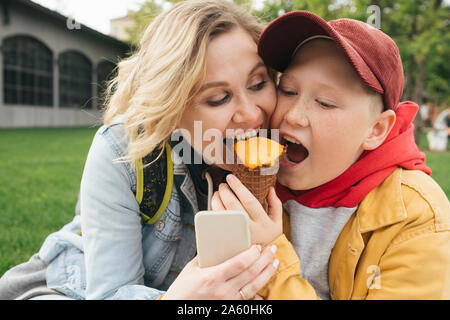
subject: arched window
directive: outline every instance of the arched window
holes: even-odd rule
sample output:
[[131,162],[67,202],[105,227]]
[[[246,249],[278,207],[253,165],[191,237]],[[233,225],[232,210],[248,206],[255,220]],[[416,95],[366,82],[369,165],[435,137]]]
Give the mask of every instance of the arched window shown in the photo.
[[104,61],[99,62],[97,66],[97,75],[98,97],[98,102],[99,108],[103,107],[103,104],[105,100],[104,98],[105,91],[107,87],[107,81],[113,79],[116,74],[116,64],[112,62],[107,60],[102,60]]
[[48,106],[53,106],[53,55],[50,49],[40,41],[30,36],[14,36],[4,39],[3,44],[4,96],[4,104],[25,105]]
[[58,59],[59,73],[59,107],[92,108],[92,65],[88,58],[87,58],[82,54],[75,51],[67,51],[60,54]]

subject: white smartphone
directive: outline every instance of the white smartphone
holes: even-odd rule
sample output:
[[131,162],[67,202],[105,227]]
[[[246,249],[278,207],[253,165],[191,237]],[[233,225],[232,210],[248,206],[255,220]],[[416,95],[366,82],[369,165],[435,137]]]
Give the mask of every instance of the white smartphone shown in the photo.
[[200,267],[207,267],[216,265],[221,263],[249,248],[251,243],[248,216],[243,211],[200,211],[195,216],[195,226],[198,261]]

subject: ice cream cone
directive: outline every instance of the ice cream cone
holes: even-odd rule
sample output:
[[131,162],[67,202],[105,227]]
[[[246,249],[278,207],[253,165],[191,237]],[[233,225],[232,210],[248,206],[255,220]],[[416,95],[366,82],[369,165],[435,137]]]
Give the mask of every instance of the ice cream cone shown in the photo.
[[261,168],[257,168],[252,170],[243,165],[234,165],[232,173],[241,181],[258,200],[263,206],[264,206],[270,187],[275,186],[276,178],[276,173],[270,175],[266,174],[261,174]]
[[[252,144],[247,141],[254,138],[251,138],[237,143],[246,144],[239,147],[235,144],[235,163],[232,167],[232,172],[249,190],[257,199],[264,206],[270,187],[275,186],[276,179],[276,175],[278,171],[278,158],[284,151],[284,147],[272,140],[265,138],[264,143],[259,140],[253,145],[258,147],[253,150],[251,149]],[[271,143],[275,143],[275,148],[271,149]],[[266,150],[261,150],[261,148],[269,148]],[[254,152],[257,152],[257,156],[255,156]],[[253,152],[253,156],[248,155]],[[253,137],[257,139],[261,139],[257,137]]]

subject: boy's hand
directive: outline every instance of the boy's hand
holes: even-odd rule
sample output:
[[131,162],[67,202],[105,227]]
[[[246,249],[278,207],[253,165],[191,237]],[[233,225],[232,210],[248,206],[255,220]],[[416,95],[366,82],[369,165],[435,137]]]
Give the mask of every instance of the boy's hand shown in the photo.
[[212,210],[216,211],[225,210],[237,210],[246,212],[250,219],[251,242],[254,244],[260,244],[265,245],[272,241],[282,234],[282,204],[277,196],[273,187],[270,188],[267,200],[267,212],[249,190],[233,175],[229,174],[226,178],[228,184],[221,184],[218,191],[214,193],[211,204]]

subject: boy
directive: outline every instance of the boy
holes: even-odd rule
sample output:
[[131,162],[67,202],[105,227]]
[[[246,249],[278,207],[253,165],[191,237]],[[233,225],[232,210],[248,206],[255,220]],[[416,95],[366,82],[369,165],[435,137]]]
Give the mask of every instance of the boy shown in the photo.
[[450,299],[450,204],[442,190],[430,176],[431,172],[425,165],[425,158],[414,142],[412,121],[418,109],[417,105],[411,102],[399,103],[403,89],[403,71],[398,49],[393,40],[382,32],[360,21],[344,19],[327,22],[310,12],[296,11],[284,15],[272,22],[260,36],[259,53],[267,65],[283,73],[279,82],[277,107],[272,119],[272,128],[279,128],[281,140],[287,144],[287,151],[280,163],[277,192],[284,206],[283,228],[285,235],[280,236],[281,210],[273,191],[268,196],[268,215],[264,215],[263,210],[235,177],[229,175],[227,182],[236,195],[237,200],[227,186],[222,185],[213,199],[213,209],[246,209],[251,219],[252,238],[263,244],[275,244],[278,249],[275,255],[280,262],[277,273],[258,294],[265,299]]

